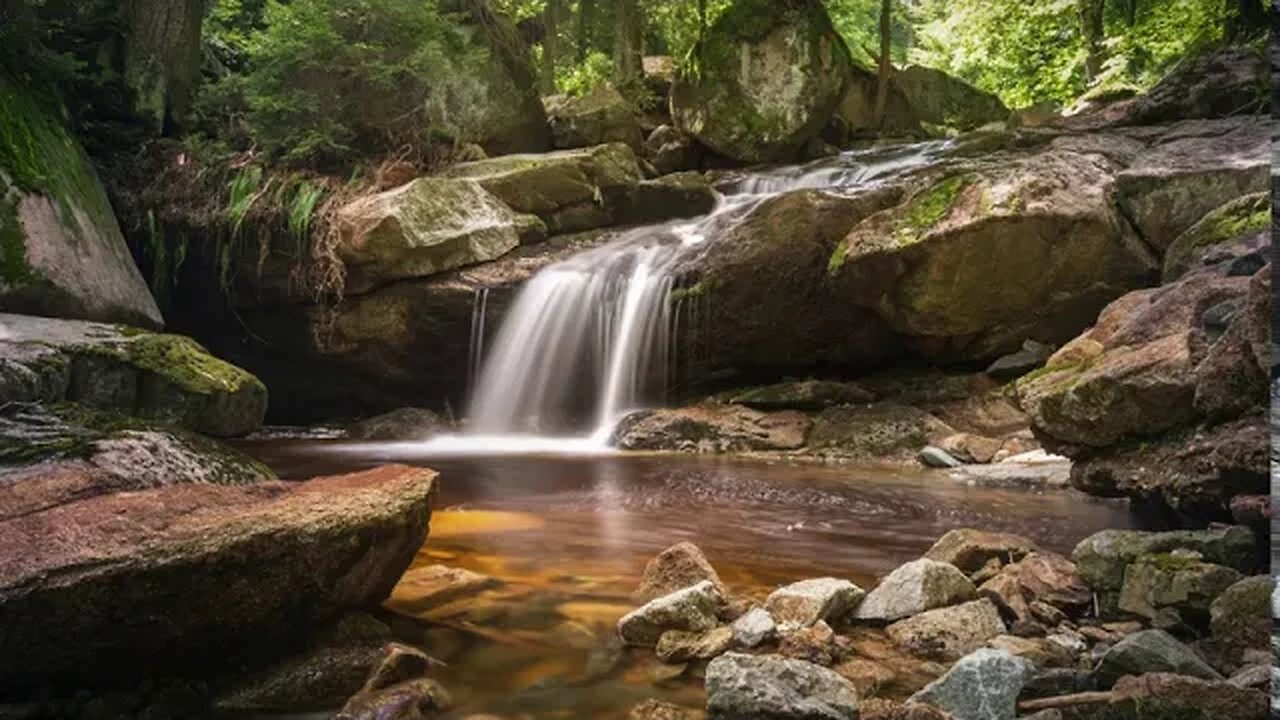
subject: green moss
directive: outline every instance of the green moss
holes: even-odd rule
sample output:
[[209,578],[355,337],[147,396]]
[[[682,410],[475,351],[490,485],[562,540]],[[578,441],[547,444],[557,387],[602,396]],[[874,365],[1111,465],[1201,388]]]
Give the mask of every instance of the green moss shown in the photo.
[[156,374],[182,390],[201,395],[208,395],[221,392],[234,393],[246,388],[261,387],[260,381],[247,371],[219,359],[211,354],[191,338],[177,335],[142,333],[126,340],[82,345],[71,349],[76,353],[111,358]]
[[972,183],[972,176],[962,174],[946,178],[912,197],[905,208],[899,212],[892,229],[894,240],[900,245],[910,244],[917,241],[948,214],[961,192]]

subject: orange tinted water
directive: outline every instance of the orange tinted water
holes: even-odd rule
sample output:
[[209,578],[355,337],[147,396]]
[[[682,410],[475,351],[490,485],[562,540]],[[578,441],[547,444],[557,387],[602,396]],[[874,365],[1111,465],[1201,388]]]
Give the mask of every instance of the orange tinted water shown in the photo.
[[[650,652],[621,650],[612,636],[615,621],[635,605],[629,599],[647,559],[682,539],[698,544],[733,591],[761,598],[779,584],[814,576],[837,575],[869,588],[879,576],[918,556],[949,528],[972,527],[1025,534],[1053,551],[1068,552],[1081,538],[1104,528],[1130,527],[1132,521],[1123,504],[1099,501],[1072,491],[1024,491],[966,486],[936,472],[912,472],[752,460],[656,455],[589,457],[425,457],[410,446],[304,441],[274,441],[246,446],[288,479],[349,471],[387,462],[423,464],[441,472],[441,490],[429,539],[385,606],[399,616],[396,631],[446,664],[437,674],[454,694],[457,708],[449,718],[487,712],[509,718],[621,718],[638,701],[655,696],[695,708],[703,703],[697,668],[668,680]],[[423,602],[423,569],[437,563],[496,577],[501,584],[440,605]]]

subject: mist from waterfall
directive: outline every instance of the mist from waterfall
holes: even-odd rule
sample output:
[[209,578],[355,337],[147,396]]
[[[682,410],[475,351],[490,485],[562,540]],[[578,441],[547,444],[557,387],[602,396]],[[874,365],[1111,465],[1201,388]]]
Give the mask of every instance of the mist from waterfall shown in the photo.
[[767,198],[798,189],[835,189],[861,186],[923,164],[937,155],[941,142],[849,153],[816,162],[747,174],[724,185],[715,210],[703,217],[629,229],[601,247],[588,250],[540,270],[520,289],[492,342],[485,341],[488,289],[478,290],[472,326],[472,392],[465,434],[432,440],[437,449],[466,452],[597,451],[605,449],[615,424],[629,412],[663,401],[671,377],[677,319],[671,297],[680,264],[692,249],[719,236]]

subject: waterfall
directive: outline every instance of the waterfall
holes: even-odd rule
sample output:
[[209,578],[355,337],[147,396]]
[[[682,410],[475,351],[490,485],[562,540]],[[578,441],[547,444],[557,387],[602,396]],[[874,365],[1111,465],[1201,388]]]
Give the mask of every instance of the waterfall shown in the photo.
[[[677,268],[688,250],[714,238],[765,199],[795,189],[853,187],[927,163],[944,145],[938,142],[918,145],[850,153],[814,163],[749,174],[728,185],[716,208],[705,217],[630,229],[612,241],[542,269],[519,290],[490,347],[485,345],[488,292],[482,289],[475,295],[471,333],[471,391],[467,435],[432,440],[438,448],[493,452],[497,451],[599,449],[604,447],[615,423],[629,411],[663,400],[675,366],[694,364],[703,326],[709,297],[684,297],[675,308],[670,298]],[[677,355],[673,340],[676,326],[683,322],[691,340],[686,358]]]

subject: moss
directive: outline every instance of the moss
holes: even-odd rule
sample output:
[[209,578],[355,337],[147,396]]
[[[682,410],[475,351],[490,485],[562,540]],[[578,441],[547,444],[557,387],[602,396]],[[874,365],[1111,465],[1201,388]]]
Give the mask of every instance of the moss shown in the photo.
[[900,211],[893,225],[892,231],[894,239],[899,245],[911,244],[917,241],[939,222],[947,216],[961,192],[972,183],[972,176],[962,174],[946,178],[912,197],[904,209]]
[[191,338],[179,335],[140,333],[126,340],[82,345],[71,349],[73,353],[111,358],[158,375],[182,390],[201,395],[208,395],[221,392],[234,393],[247,387],[262,386],[257,378],[243,369],[216,358]]

